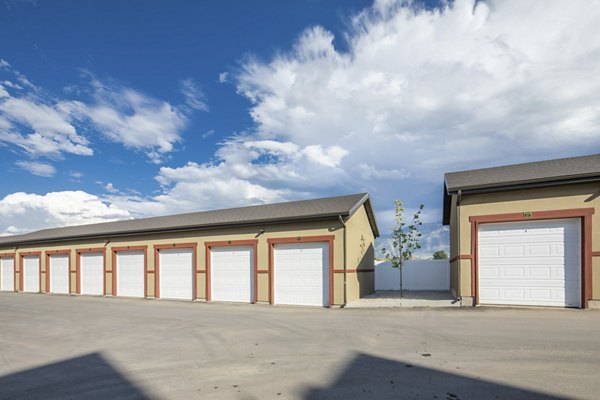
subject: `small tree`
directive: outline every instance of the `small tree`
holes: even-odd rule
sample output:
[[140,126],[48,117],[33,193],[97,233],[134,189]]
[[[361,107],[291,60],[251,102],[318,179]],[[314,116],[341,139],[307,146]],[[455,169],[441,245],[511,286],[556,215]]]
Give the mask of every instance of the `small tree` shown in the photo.
[[403,298],[403,267],[405,262],[411,259],[414,252],[420,248],[420,238],[423,236],[419,229],[422,224],[420,217],[424,206],[422,203],[412,218],[412,220],[408,225],[404,216],[405,209],[401,200],[395,200],[395,215],[396,225],[392,230],[392,247],[389,251],[385,248],[382,248],[382,252],[386,258],[390,260],[394,268],[399,268],[400,276],[400,294]]
[[448,259],[448,257],[447,253],[443,250],[439,250],[433,253],[433,259],[439,260],[444,259]]

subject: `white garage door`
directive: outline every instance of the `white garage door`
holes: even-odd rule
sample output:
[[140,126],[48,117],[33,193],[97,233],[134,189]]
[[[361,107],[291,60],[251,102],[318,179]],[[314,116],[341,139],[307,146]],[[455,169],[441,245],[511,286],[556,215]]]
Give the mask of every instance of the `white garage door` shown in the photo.
[[87,252],[80,254],[80,292],[84,295],[104,295],[104,254],[100,252]]
[[14,291],[14,257],[2,257],[0,260],[0,290],[5,291]]
[[193,288],[193,253],[192,249],[167,249],[159,251],[159,261],[160,269],[159,273],[160,289],[160,298],[181,299],[191,300]]
[[50,292],[54,293],[69,294],[69,256],[64,254],[49,255],[50,279]]
[[136,297],[144,297],[144,251],[121,251],[117,253],[117,269],[116,273],[117,279],[117,296]]
[[279,304],[302,305],[327,306],[329,302],[329,248],[328,243],[305,243],[301,244],[282,244],[274,245],[274,303]]
[[39,256],[24,256],[22,259],[23,263],[22,267],[23,271],[23,292],[32,292],[36,293],[40,291],[39,270]]
[[581,256],[580,221],[576,219],[484,224],[480,225],[478,238],[479,242],[479,304],[532,305],[567,307],[579,307],[581,303]]
[[211,288],[212,300],[219,301],[252,302],[253,292],[253,246],[228,246],[226,247],[215,247],[211,248]]

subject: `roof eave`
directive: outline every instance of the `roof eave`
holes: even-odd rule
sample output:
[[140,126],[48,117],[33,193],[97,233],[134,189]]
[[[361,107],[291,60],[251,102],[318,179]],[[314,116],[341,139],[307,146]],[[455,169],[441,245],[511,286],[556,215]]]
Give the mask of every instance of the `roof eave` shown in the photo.
[[198,225],[179,227],[166,227],[149,229],[121,231],[106,233],[79,235],[70,235],[47,239],[20,240],[0,242],[0,247],[8,246],[38,244],[59,242],[67,240],[106,239],[117,237],[126,237],[156,233],[170,233],[196,231],[213,229],[245,227],[256,225],[278,225],[293,222],[306,222],[319,221],[338,218],[340,215],[346,217],[351,214],[346,211],[312,216],[294,217],[283,219],[269,219],[255,220],[242,223],[235,222],[233,223]]
[[457,187],[450,189],[446,189],[447,195],[457,194],[460,189],[463,194],[469,194],[490,192],[514,190],[542,187],[567,185],[574,184],[595,182],[600,181],[600,176],[595,175],[593,176],[587,176],[575,178],[544,180],[532,180],[515,183],[482,185]]

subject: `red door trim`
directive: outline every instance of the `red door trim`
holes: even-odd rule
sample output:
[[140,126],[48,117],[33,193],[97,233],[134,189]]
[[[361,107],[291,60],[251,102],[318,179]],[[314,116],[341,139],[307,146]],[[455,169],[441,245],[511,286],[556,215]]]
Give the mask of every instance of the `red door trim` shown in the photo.
[[107,279],[106,278],[107,273],[106,254],[106,247],[101,247],[99,248],[83,248],[75,250],[76,254],[76,271],[75,269],[76,277],[76,294],[81,295],[81,262],[80,264],[81,253],[102,253],[103,257],[103,293],[104,297],[107,293],[106,286]]
[[183,249],[187,248],[192,249],[192,268],[191,272],[192,276],[192,301],[197,298],[197,249],[198,243],[192,242],[194,243],[184,243],[162,244],[154,245],[154,271],[148,271],[150,272],[154,272],[155,280],[154,295],[156,299],[160,298],[160,250],[165,249]]
[[27,256],[38,256],[38,272],[39,278],[38,293],[42,292],[41,291],[41,284],[42,280],[41,276],[42,272],[41,267],[42,256],[41,258],[42,252],[40,251],[36,252],[25,252],[19,253],[19,258],[20,286],[20,292],[24,292],[24,288],[23,285],[24,281],[23,264],[23,258]]
[[581,308],[588,308],[588,302],[592,297],[592,216],[595,212],[595,208],[578,208],[576,209],[570,209],[516,213],[470,216],[469,220],[471,223],[471,250],[473,257],[471,272],[472,293],[474,297],[475,304],[479,304],[478,281],[478,228],[480,223],[515,222],[533,220],[537,221],[542,220],[578,218],[581,220],[581,238],[582,242],[581,273],[581,286],[582,290],[581,297]]
[[329,249],[329,255],[328,259],[329,265],[329,293],[328,306],[331,307],[334,303],[334,253],[333,242],[336,236],[332,235],[323,235],[319,236],[304,236],[267,239],[269,250],[269,300],[270,304],[274,304],[274,244],[293,243],[304,243],[327,242]]
[[71,249],[65,249],[63,250],[51,250],[45,252],[46,270],[46,288],[45,293],[51,293],[50,288],[50,276],[51,272],[50,261],[50,255],[57,255],[64,254],[68,255],[68,292],[70,295],[71,289]]
[[12,257],[13,259],[13,291],[17,292],[17,279],[16,275],[17,265],[17,260],[16,253],[14,252],[9,252],[5,253],[0,253],[0,258],[7,258]]
[[237,240],[217,241],[205,242],[205,270],[200,272],[205,272],[205,295],[206,301],[211,301],[212,296],[211,289],[211,248],[214,247],[239,246],[247,246],[249,245],[253,247],[253,294],[251,304],[256,304],[258,297],[258,279],[257,264],[258,256],[257,252],[258,248],[258,239],[247,239],[245,240]]
[[117,257],[117,252],[122,251],[143,251],[144,257],[144,298],[147,298],[147,277],[148,273],[147,266],[147,255],[148,245],[142,245],[140,246],[131,246],[115,247],[111,248],[112,255],[111,259],[112,263],[112,295],[117,296],[117,269],[116,261]]

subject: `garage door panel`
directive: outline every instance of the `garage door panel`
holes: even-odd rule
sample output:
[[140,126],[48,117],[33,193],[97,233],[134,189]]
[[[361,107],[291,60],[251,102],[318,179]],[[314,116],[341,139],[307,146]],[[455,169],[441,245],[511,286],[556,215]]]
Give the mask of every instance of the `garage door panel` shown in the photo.
[[211,294],[212,300],[218,301],[249,302],[253,302],[254,268],[254,250],[253,246],[216,246],[211,248]]
[[328,289],[329,285],[329,245],[326,241],[322,243],[282,244],[274,245],[274,269],[275,303],[281,304],[322,306],[328,305],[329,299]]
[[14,291],[15,286],[14,277],[14,257],[2,257],[0,260],[0,290],[5,291]]
[[36,293],[40,291],[39,268],[39,256],[25,256],[22,258],[23,266],[22,264],[23,274],[23,292],[29,292]]
[[101,252],[87,252],[80,254],[80,292],[84,295],[104,295],[104,254]]
[[50,255],[48,261],[49,261],[50,281],[50,293],[69,294],[69,256],[65,254],[59,254],[57,255]]
[[193,300],[193,249],[185,249],[167,249],[159,251],[160,263],[160,297],[170,299]]
[[534,221],[511,223],[493,223],[480,225],[478,254],[479,300],[481,304],[545,305],[550,306],[580,306],[581,243],[579,219],[564,220]]
[[145,290],[145,280],[144,265],[145,257],[143,251],[119,251],[117,254],[117,296],[134,297],[145,297],[144,288]]

